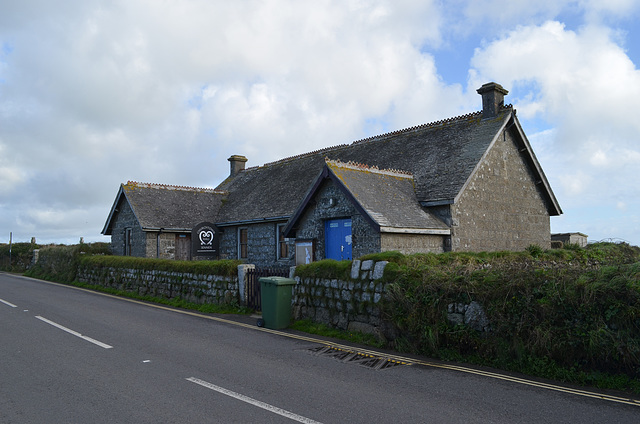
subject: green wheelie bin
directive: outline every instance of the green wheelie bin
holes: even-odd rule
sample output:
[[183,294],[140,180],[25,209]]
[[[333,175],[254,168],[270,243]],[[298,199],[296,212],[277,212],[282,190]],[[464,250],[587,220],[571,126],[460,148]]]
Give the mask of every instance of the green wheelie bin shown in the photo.
[[292,287],[296,284],[295,280],[289,278],[273,276],[275,277],[263,277],[259,279],[261,287],[262,319],[259,319],[257,325],[261,327],[264,326],[270,329],[282,329],[288,327],[290,323],[291,313]]

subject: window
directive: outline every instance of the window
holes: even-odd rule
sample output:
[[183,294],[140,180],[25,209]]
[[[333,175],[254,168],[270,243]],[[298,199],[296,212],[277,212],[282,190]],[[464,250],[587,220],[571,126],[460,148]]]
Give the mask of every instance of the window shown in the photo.
[[248,256],[248,228],[240,228],[238,231],[238,251],[240,259],[246,259]]
[[124,238],[124,255],[127,256],[131,256],[132,252],[132,230],[131,228],[127,228],[125,229]]
[[276,228],[277,228],[278,241],[277,242],[277,259],[286,259],[289,257],[288,246],[285,239],[284,234],[284,230],[287,224],[278,224]]

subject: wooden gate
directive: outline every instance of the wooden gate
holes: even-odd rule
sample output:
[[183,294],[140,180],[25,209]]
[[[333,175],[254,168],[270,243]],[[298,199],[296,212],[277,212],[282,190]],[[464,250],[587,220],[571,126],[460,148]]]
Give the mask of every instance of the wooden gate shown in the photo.
[[261,310],[261,292],[259,279],[262,277],[278,276],[283,277],[289,277],[290,268],[284,268],[272,267],[270,268],[261,268],[249,269],[247,273],[247,306],[257,311]]

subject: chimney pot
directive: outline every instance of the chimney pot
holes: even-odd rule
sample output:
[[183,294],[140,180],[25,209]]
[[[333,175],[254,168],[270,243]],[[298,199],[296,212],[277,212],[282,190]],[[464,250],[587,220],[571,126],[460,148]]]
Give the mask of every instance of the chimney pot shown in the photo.
[[482,119],[491,118],[497,116],[501,108],[504,104],[504,97],[509,92],[500,85],[494,82],[491,82],[483,85],[476,92],[482,96],[483,111],[482,109]]
[[239,172],[245,169],[245,164],[248,160],[245,156],[237,155],[232,155],[228,160],[230,163],[230,176],[232,177],[234,176]]

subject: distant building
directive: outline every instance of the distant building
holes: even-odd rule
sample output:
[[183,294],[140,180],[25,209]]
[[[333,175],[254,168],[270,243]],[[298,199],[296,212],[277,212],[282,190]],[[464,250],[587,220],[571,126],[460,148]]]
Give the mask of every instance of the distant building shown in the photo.
[[578,232],[571,233],[557,233],[551,234],[551,240],[554,242],[560,242],[564,245],[571,244],[575,244],[581,247],[585,247],[588,243],[588,235]]
[[[149,185],[145,195],[158,198],[132,204],[126,187],[122,185],[102,234],[111,235],[114,253],[156,257],[162,249],[152,250],[154,235],[160,240],[159,228],[175,228],[171,216],[179,215],[181,224],[174,234],[186,234],[200,221],[215,223],[220,258],[237,258],[259,265],[291,265],[328,258],[350,259],[374,252],[396,250],[407,253],[424,252],[520,250],[532,244],[550,248],[550,216],[560,215],[562,211],[524,133],[512,106],[502,104],[507,91],[497,84],[489,83],[479,89],[483,102],[483,111],[389,133],[245,169],[246,157],[237,155],[230,157],[230,176],[214,190],[203,191],[194,205],[188,197],[179,199],[172,186]],[[113,210],[127,209],[127,200],[135,216],[152,215],[153,223],[144,224]],[[127,247],[127,232],[146,233]],[[135,243],[144,243],[146,247],[136,249]]]

